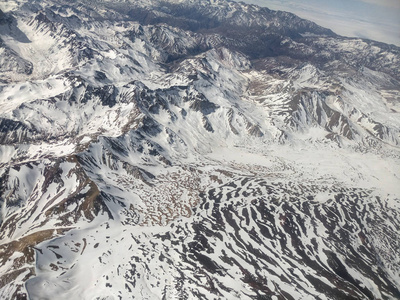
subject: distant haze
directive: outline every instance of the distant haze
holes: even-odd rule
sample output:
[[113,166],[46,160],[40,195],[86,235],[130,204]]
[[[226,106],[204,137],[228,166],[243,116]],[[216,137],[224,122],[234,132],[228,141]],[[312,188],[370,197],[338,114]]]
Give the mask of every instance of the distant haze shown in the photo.
[[346,36],[366,38],[400,46],[400,0],[337,0],[333,1],[329,0],[301,0],[297,1],[283,0],[243,0],[244,2],[267,7],[274,10],[282,10],[292,12],[303,18],[309,19],[322,26],[332,29],[335,33]]

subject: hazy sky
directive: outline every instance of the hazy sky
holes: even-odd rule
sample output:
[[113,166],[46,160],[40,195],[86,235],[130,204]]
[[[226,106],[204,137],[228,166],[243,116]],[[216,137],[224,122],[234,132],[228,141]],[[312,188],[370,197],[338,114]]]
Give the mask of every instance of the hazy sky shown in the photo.
[[400,46],[400,0],[300,0],[296,1],[292,0],[242,0],[247,3],[251,3],[277,10],[283,10],[292,12],[302,17],[313,21],[320,25],[331,29],[338,34],[348,36],[352,36],[372,39]]

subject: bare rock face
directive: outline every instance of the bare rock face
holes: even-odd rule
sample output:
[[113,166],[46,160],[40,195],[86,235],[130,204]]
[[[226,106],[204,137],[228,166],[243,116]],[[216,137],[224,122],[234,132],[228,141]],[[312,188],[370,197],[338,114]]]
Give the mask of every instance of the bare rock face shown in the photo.
[[0,13],[0,299],[388,299],[400,299],[400,216],[400,147],[400,48],[372,41],[340,37],[329,30],[291,14],[224,0],[112,1],[85,1],[72,3],[61,0],[9,3]]

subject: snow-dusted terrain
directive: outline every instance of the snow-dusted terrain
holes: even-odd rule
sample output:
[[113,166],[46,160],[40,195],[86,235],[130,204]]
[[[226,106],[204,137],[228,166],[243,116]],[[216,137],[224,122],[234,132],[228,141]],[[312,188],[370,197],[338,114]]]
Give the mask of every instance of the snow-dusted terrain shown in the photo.
[[291,14],[223,0],[111,1],[8,1],[0,6],[0,299],[400,299],[400,48],[367,40],[345,38]]

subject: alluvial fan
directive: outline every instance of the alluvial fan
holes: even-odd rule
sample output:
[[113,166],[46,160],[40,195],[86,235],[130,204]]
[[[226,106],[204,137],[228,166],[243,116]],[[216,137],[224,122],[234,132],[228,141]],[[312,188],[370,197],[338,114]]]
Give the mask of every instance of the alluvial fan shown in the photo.
[[400,48],[368,40],[341,37],[329,30],[291,14],[224,0],[108,1],[6,1],[0,7],[0,299],[400,299]]

